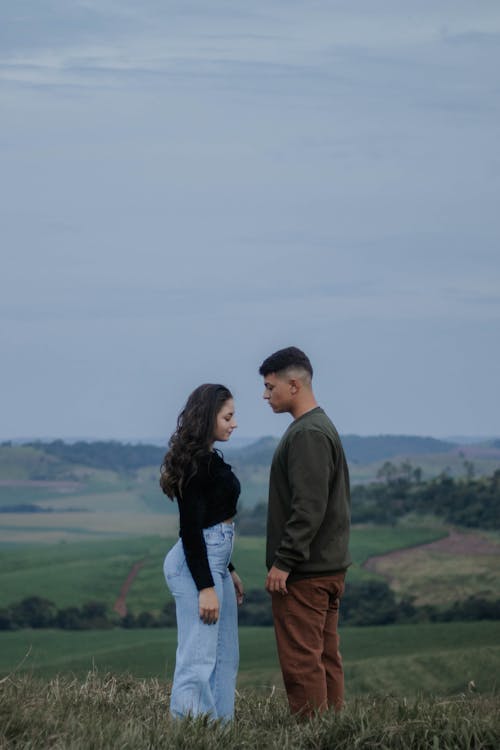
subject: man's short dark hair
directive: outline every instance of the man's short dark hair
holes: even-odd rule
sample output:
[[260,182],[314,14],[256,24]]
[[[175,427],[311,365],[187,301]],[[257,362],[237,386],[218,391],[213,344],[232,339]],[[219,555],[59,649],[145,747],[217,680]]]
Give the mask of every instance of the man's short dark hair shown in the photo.
[[290,368],[299,368],[305,370],[311,378],[313,374],[313,369],[309,359],[305,353],[296,347],[291,346],[281,349],[277,351],[265,359],[259,369],[259,373],[264,377],[272,373],[279,373]]

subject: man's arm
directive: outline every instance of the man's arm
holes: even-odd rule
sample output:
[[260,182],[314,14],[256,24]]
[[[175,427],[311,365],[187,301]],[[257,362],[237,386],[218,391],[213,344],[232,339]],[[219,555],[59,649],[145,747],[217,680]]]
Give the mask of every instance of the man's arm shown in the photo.
[[279,570],[274,564],[270,569],[266,578],[265,584],[265,588],[270,594],[275,593],[288,594],[286,583],[290,572]]
[[334,467],[331,443],[326,435],[318,430],[303,430],[296,433],[291,440],[288,453],[288,473],[291,495],[291,513],[284,530],[280,544],[277,550],[273,567],[288,573],[299,564],[309,559],[310,546],[320,527],[325,515]]

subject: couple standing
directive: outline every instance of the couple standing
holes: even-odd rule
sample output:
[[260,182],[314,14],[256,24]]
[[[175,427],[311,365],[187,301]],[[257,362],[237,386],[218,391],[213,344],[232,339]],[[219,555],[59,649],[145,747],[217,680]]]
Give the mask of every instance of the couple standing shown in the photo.
[[[307,356],[297,347],[284,348],[269,356],[258,369],[264,380],[264,396],[275,413],[289,412],[294,418],[275,450],[270,475],[266,559],[268,573],[265,586],[272,598],[273,617],[279,657],[291,712],[305,717],[332,707],[338,711],[343,705],[344,680],[338,633],[339,602],[343,592],[345,573],[350,563],[348,544],[350,521],[349,473],[341,442],[334,425],[316,402],[312,388],[312,366]],[[170,710],[174,717],[205,714],[214,719],[232,719],[238,662],[237,605],[243,601],[243,585],[231,562],[237,501],[240,491],[239,481],[213,446],[215,441],[227,441],[236,425],[233,397],[224,385],[201,385],[192,393],[179,417],[162,466],[161,488],[172,499],[177,499],[180,517],[180,538],[165,558],[164,573],[176,604],[178,644]]]

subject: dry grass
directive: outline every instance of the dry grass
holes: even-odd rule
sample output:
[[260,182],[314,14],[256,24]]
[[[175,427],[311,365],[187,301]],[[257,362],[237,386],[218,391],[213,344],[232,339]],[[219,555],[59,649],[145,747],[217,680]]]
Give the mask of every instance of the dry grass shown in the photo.
[[129,676],[100,675],[92,671],[84,681],[60,677],[47,682],[28,677],[9,677],[0,684],[0,748],[71,750],[119,749],[124,750],[202,749],[210,750],[266,748],[280,750],[337,750],[393,748],[400,750],[454,749],[495,750],[500,744],[500,701],[498,696],[461,695],[447,700],[420,699],[412,702],[391,696],[363,698],[352,702],[340,716],[330,714],[299,724],[289,716],[283,696],[272,690],[265,694],[246,692],[237,695],[236,720],[228,725],[211,724],[202,719],[173,721],[168,716],[168,692],[166,686],[155,680],[138,680]]
[[410,594],[415,597],[415,604],[420,605],[429,604],[438,606],[456,601],[461,601],[472,595],[487,598],[497,598],[497,594],[500,589],[500,545],[498,535],[475,532],[453,531],[450,536],[443,539],[412,548],[398,550],[370,558],[364,563],[364,567],[386,578],[394,590],[402,595]]

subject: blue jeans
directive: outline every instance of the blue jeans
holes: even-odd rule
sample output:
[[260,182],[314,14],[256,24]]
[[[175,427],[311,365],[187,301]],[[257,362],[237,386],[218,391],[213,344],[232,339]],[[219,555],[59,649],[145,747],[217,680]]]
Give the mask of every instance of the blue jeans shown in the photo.
[[208,555],[208,559],[220,607],[218,621],[214,624],[204,624],[199,615],[198,591],[187,564],[181,538],[165,557],[164,572],[167,585],[175,599],[178,637],[176,663],[171,696],[170,711],[173,716],[178,718],[190,715],[208,714],[212,719],[230,720],[233,716],[236,678],[239,660],[236,595],[233,582],[227,567],[231,557],[234,538],[234,524],[220,523],[203,530]]

